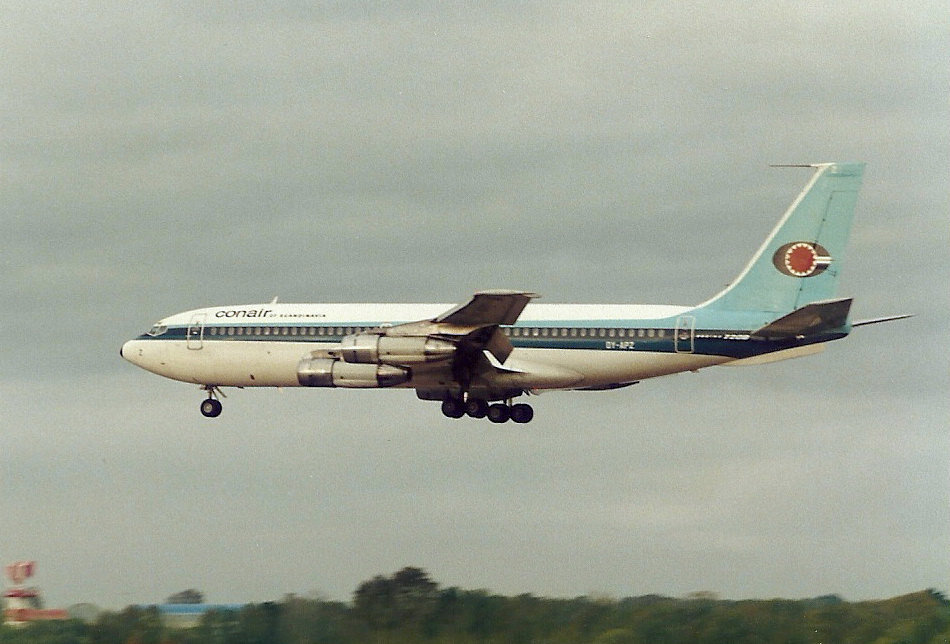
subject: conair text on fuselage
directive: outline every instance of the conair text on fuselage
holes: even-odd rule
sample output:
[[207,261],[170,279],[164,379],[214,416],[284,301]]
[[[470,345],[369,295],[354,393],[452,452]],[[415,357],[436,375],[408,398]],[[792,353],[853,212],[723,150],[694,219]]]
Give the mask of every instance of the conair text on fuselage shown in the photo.
[[267,317],[274,311],[270,309],[234,309],[232,310],[220,310],[215,313],[215,317],[220,318],[252,318]]

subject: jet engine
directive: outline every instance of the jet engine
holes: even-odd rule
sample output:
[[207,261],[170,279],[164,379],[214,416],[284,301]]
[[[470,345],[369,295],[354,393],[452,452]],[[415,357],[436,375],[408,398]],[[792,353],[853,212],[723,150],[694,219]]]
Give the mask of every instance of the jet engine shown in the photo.
[[297,374],[300,385],[310,387],[376,388],[393,386],[406,382],[410,377],[409,369],[386,364],[356,364],[333,358],[314,358],[308,357],[302,359],[298,364]]
[[456,350],[456,345],[446,340],[424,336],[408,337],[366,333],[347,336],[342,339],[338,347],[332,350],[333,355],[337,356],[347,363],[362,364],[409,365],[442,361],[452,358]]

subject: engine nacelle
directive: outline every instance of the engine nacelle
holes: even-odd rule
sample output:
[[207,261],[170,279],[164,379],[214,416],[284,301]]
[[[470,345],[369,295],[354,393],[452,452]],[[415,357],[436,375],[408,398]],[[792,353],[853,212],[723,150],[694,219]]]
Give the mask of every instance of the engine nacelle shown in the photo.
[[437,338],[389,336],[376,334],[357,334],[344,337],[336,351],[345,362],[359,364],[380,364],[407,365],[442,361],[452,358],[456,350],[456,345],[451,342]]
[[331,358],[304,358],[299,362],[297,371],[298,381],[302,386],[315,387],[376,388],[394,386],[408,381],[410,377],[409,369],[383,364],[354,364]]

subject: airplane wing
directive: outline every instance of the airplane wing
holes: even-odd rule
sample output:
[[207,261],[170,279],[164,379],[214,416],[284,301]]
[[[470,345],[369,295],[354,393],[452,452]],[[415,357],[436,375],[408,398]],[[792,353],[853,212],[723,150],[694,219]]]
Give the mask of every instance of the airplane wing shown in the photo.
[[433,319],[401,324],[385,329],[385,335],[393,337],[418,337],[422,336],[448,340],[456,344],[462,353],[469,355],[480,354],[487,350],[503,364],[513,350],[509,340],[499,329],[499,325],[509,325],[515,323],[525,307],[538,294],[522,291],[500,290],[477,291],[470,300],[449,310]]
[[501,290],[491,290],[476,292],[469,301],[446,312],[432,320],[439,328],[439,336],[460,336],[464,338],[459,344],[469,353],[481,353],[486,350],[503,364],[512,352],[513,348],[507,336],[499,330],[498,325],[510,325],[515,323],[525,307],[538,294],[519,291]]
[[502,290],[478,291],[467,303],[459,305],[435,318],[433,322],[450,324],[460,326],[474,326],[509,325],[514,324],[525,307],[537,294],[518,291]]

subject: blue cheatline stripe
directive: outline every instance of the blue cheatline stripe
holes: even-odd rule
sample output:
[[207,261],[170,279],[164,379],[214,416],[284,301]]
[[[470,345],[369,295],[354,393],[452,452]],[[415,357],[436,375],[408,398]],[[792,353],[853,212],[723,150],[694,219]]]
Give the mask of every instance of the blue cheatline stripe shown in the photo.
[[[651,328],[655,336],[649,337],[650,328],[624,326],[602,327],[537,326],[539,325],[510,327],[523,333],[527,330],[532,335],[507,337],[514,347],[539,349],[620,351],[664,353],[688,352],[694,354],[742,358],[844,337],[844,332],[825,333],[803,340],[751,340],[747,329],[700,329],[682,345],[676,347],[673,328]],[[264,325],[230,326],[205,326],[203,336],[192,340],[207,342],[267,342],[336,344],[345,336],[356,332],[356,328],[376,328],[370,325],[333,325],[319,326],[302,324],[273,326],[267,325],[268,329],[288,329],[288,335],[277,334],[263,335]],[[183,341],[187,339],[188,327],[170,327],[159,336],[141,335],[138,340]],[[600,337],[599,329],[615,330],[624,330],[626,336]],[[317,329],[332,330],[333,334],[316,335],[300,334],[300,329]],[[223,331],[234,328],[234,335],[211,335],[208,330]],[[541,336],[542,329],[557,329],[558,335]],[[568,336],[560,336],[560,329],[567,329]],[[297,329],[298,335],[291,335],[290,329]],[[579,336],[582,330],[589,334],[585,337]],[[642,328],[646,337],[640,337],[639,332]],[[691,345],[693,351],[686,351],[687,345]],[[242,329],[242,335],[237,335],[237,328]],[[569,335],[574,329],[578,336]],[[538,329],[538,335],[533,334],[533,329]]]

